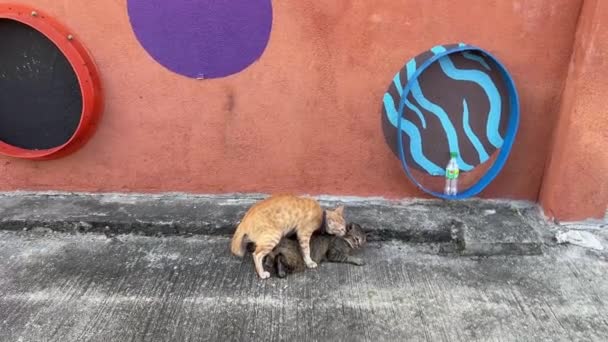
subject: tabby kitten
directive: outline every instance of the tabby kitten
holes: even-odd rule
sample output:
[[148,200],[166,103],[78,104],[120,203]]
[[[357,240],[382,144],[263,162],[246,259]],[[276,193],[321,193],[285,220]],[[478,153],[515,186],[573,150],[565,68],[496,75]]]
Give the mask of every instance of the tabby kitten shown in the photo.
[[274,195],[255,204],[247,211],[237,228],[231,242],[231,250],[234,255],[243,256],[246,249],[246,243],[253,242],[256,246],[253,256],[256,272],[261,279],[267,279],[271,274],[263,269],[263,263],[264,257],[271,252],[283,237],[295,231],[305,264],[309,268],[314,268],[318,265],[310,258],[310,239],[313,233],[323,227],[327,234],[342,236],[346,233],[346,227],[343,215],[343,205],[336,209],[324,211],[316,200],[309,198],[299,197],[291,195]]
[[[318,263],[325,261],[340,263],[348,263],[359,266],[365,265],[362,259],[350,256],[351,252],[362,247],[366,244],[367,239],[366,234],[363,230],[360,225],[353,223],[348,223],[346,234],[342,237],[333,236],[324,234],[314,235],[311,240],[311,256],[314,261]],[[278,277],[283,278],[289,273],[301,272],[305,270],[305,264],[301,253],[295,240],[288,238],[284,238],[270,254],[266,258],[265,263],[267,266],[274,267],[277,273]]]

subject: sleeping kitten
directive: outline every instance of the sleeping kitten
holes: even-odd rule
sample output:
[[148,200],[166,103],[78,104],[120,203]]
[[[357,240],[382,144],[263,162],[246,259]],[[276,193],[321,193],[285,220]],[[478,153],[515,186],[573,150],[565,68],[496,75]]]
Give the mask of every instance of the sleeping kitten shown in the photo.
[[[363,247],[366,243],[366,235],[359,224],[352,223],[348,223],[346,234],[342,237],[333,236],[324,234],[314,235],[311,240],[311,258],[318,263],[325,261],[340,263],[348,263],[359,266],[364,265],[364,261],[349,254],[354,250]],[[272,267],[276,270],[278,277],[283,278],[289,273],[303,272],[306,268],[303,258],[297,243],[294,239],[284,238],[266,258],[265,263],[267,266]]]
[[343,215],[343,205],[332,211],[328,210],[324,211],[316,200],[309,198],[298,197],[290,195],[276,195],[256,203],[247,211],[235,232],[231,242],[231,250],[233,254],[243,257],[246,249],[246,243],[253,242],[256,246],[253,256],[256,272],[261,279],[267,279],[271,274],[263,269],[263,263],[264,257],[271,252],[283,237],[295,231],[302,254],[304,263],[309,268],[314,268],[318,265],[310,258],[310,239],[314,231],[321,230],[328,234],[342,236],[346,233],[346,227]]

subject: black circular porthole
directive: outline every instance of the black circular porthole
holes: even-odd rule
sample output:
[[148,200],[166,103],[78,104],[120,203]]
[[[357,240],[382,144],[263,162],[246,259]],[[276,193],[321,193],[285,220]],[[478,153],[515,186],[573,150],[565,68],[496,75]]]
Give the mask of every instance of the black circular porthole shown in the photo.
[[67,29],[51,17],[40,11],[24,5],[0,4],[0,153],[10,156],[29,159],[51,159],[70,153],[84,144],[93,132],[99,119],[103,106],[100,82],[97,70],[91,57],[80,41]]
[[42,34],[28,25],[12,20],[0,19],[0,36],[2,40],[0,51],[0,140],[8,144],[28,150],[38,150],[54,148],[66,144],[74,134],[81,119],[82,107],[82,95],[76,74],[67,59],[57,46]]

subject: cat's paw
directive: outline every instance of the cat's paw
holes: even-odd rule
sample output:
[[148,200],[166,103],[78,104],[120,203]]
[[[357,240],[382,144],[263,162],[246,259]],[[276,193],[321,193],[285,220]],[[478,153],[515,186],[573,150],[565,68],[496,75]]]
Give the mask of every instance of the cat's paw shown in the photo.
[[306,264],[307,267],[310,268],[315,268],[317,267],[317,263],[311,260],[312,261],[307,261]]
[[259,277],[262,279],[266,279],[270,277],[270,273],[267,271],[265,271],[261,273],[260,272]]
[[354,261],[353,259],[353,264],[357,266],[364,266],[365,264],[365,262],[363,260],[359,259],[355,259]]

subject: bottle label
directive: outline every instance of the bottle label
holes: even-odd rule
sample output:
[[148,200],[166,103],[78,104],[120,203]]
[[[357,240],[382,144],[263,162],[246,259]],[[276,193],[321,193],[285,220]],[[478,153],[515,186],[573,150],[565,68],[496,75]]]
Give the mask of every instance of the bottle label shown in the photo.
[[454,180],[452,179],[457,179],[459,175],[459,169],[447,169],[446,171],[446,175],[445,175],[447,179]]

